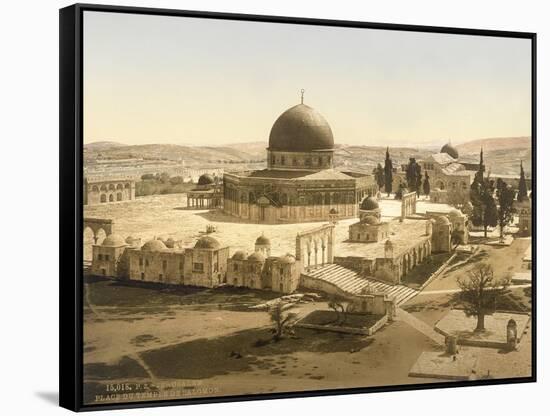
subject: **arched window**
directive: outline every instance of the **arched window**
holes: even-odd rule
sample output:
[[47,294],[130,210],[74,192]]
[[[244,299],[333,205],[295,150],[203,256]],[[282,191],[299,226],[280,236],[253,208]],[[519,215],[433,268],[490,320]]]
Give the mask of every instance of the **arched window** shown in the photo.
[[100,198],[100,202],[103,203],[107,202],[107,198],[106,194],[101,194]]

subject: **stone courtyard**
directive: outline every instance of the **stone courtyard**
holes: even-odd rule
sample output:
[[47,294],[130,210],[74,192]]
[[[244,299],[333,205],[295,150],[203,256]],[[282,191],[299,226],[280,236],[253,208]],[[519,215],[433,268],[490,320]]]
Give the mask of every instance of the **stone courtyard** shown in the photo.
[[[189,210],[186,206],[186,199],[184,194],[143,196],[132,201],[84,207],[84,217],[112,219],[115,225],[113,230],[125,238],[131,236],[142,239],[142,243],[155,237],[170,238],[182,241],[184,246],[190,246],[205,232],[208,224],[216,226],[216,232],[212,235],[223,244],[231,247],[231,252],[238,250],[253,251],[255,239],[263,233],[270,238],[272,254],[294,253],[296,233],[318,226],[320,222],[292,224],[265,224],[243,223],[238,219],[224,213],[220,210]],[[355,243],[344,243],[348,238],[348,228],[350,224],[357,222],[357,218],[339,221],[336,227],[336,238],[335,255],[350,255],[358,249],[364,250],[369,244]],[[401,201],[382,198],[379,202],[383,220],[388,221],[401,216]],[[452,208],[445,204],[436,204],[420,199],[417,203],[417,214],[429,211],[447,212]],[[423,226],[421,231],[415,221],[405,221],[402,228],[405,232],[404,237],[410,229],[411,238],[425,230]],[[90,250],[91,236],[85,243],[85,253]],[[396,223],[391,227],[399,227]]]

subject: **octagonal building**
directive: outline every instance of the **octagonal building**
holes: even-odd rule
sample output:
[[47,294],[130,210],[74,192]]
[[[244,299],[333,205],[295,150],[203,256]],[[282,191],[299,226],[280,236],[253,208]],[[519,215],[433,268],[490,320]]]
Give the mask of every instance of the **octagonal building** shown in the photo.
[[267,151],[267,168],[262,170],[225,173],[223,179],[224,211],[247,222],[260,223],[291,223],[317,221],[329,221],[331,210],[336,210],[336,218],[349,218],[357,216],[359,203],[365,196],[376,195],[377,185],[372,175],[358,172],[343,172],[334,169],[334,140],[331,128],[323,116],[314,109],[302,103],[288,109],[278,117],[271,129]]

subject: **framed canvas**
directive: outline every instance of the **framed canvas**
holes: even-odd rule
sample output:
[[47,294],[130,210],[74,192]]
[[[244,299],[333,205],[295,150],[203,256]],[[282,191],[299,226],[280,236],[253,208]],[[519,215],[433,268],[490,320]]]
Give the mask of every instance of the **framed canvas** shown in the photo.
[[60,10],[60,405],[73,410],[89,410],[528,382],[536,381],[536,207],[536,34],[528,33],[78,4]]

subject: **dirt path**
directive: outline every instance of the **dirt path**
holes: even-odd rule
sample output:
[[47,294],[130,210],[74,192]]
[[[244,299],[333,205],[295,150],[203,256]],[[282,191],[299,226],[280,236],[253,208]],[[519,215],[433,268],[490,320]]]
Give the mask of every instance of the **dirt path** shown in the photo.
[[400,308],[398,308],[396,312],[397,318],[398,319],[406,323],[429,338],[433,341],[440,345],[445,345],[445,337],[438,333],[430,326],[414,316]]

